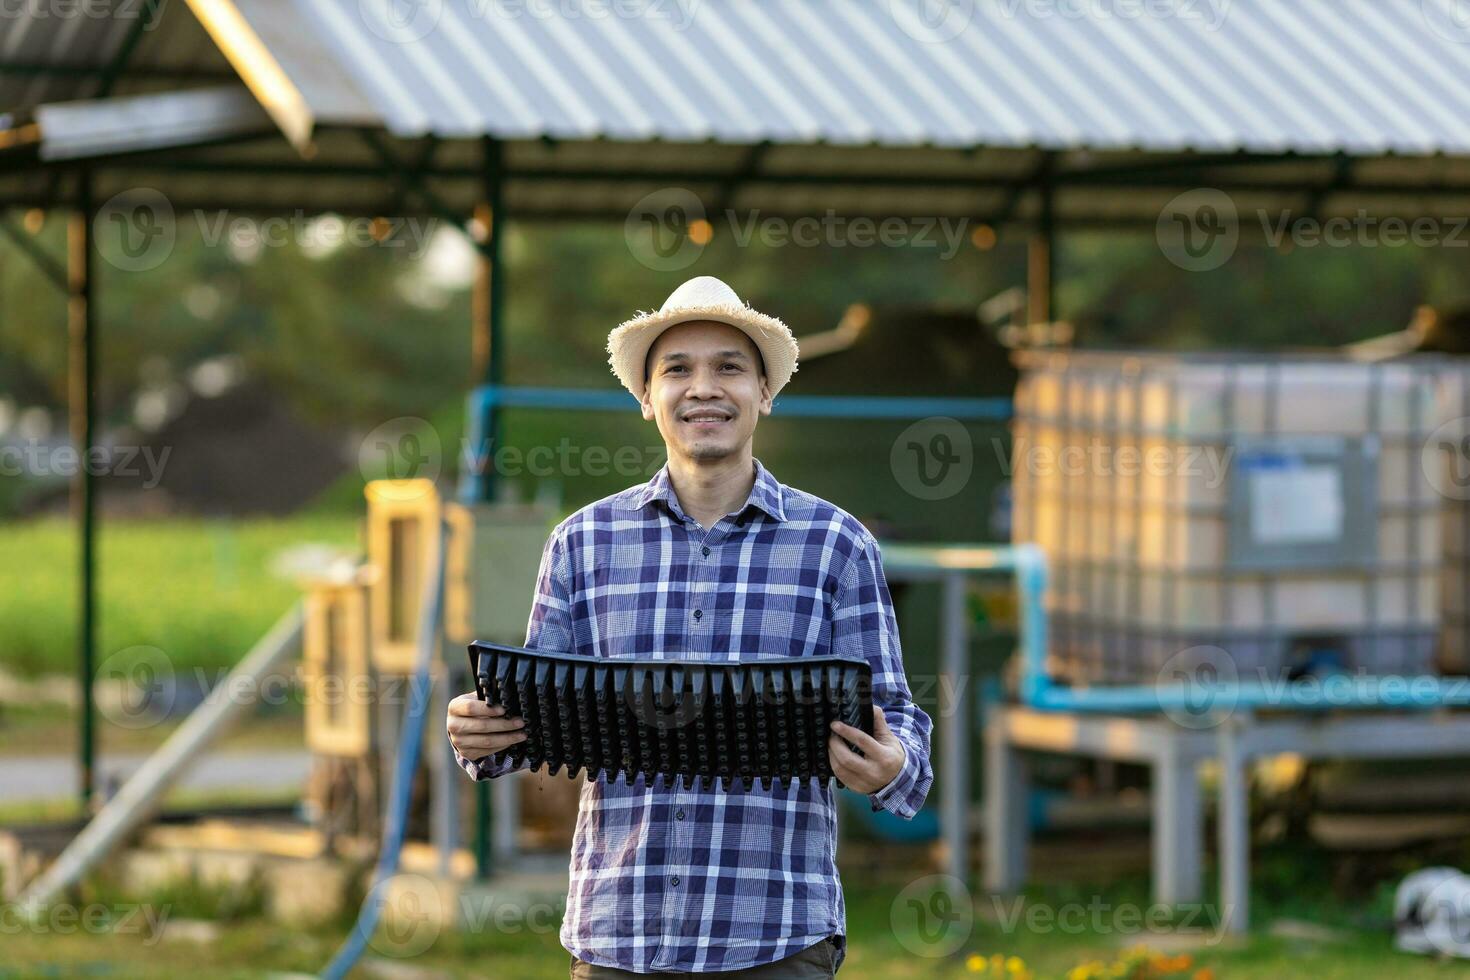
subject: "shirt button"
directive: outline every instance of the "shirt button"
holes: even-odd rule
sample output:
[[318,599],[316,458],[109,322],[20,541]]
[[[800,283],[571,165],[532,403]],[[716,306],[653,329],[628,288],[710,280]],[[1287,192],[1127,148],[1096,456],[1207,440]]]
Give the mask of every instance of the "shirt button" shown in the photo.
[[696,609],[693,613],[694,620],[698,620],[702,619],[702,610]]
[[680,882],[679,876],[672,876],[671,881],[671,885],[678,886]]
[[685,812],[681,809],[675,812],[676,819],[682,821],[685,817]]
[[707,546],[703,546],[701,550],[703,556],[709,556],[712,550]]

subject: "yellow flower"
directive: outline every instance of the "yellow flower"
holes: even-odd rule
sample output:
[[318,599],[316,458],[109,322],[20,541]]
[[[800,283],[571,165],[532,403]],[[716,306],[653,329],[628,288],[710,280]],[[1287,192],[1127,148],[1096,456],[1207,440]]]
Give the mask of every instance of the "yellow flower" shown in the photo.
[[1079,964],[1071,969],[1067,975],[1067,980],[1096,980],[1106,974],[1108,966],[1098,959]]
[[970,954],[966,960],[966,967],[969,972],[978,973],[984,971],[986,967],[986,959],[982,956],[978,954]]
[[1024,963],[1019,957],[1011,956],[1006,960],[1005,965],[1007,972],[1016,975],[1021,974],[1026,968]]
[[1162,975],[1166,975],[1183,972],[1192,965],[1192,958],[1186,954],[1170,957],[1155,953],[1148,962],[1149,970]]
[[1215,980],[1215,976],[1213,970],[1209,967],[1202,967],[1193,974],[1193,980]]

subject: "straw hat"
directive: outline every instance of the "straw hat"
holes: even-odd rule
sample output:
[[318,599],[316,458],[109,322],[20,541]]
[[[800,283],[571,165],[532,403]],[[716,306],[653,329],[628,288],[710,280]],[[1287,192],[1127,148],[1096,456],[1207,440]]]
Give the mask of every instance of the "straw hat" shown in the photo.
[[779,319],[753,310],[742,301],[730,286],[713,276],[699,276],[686,281],[673,292],[657,312],[642,312],[613,329],[609,335],[607,347],[612,371],[632,394],[641,401],[646,381],[645,373],[647,354],[657,337],[672,326],[688,321],[709,320],[734,326],[748,335],[760,351],[772,398],[783,388],[797,368],[798,344],[790,329]]

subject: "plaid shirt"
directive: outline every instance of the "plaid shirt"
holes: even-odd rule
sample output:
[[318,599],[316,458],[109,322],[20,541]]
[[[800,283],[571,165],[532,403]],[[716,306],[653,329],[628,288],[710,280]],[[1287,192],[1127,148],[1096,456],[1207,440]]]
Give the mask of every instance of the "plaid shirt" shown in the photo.
[[[707,530],[682,512],[665,466],[652,480],[584,507],[554,529],[544,553],[525,646],[612,658],[658,658],[727,661],[789,656],[861,655],[872,665],[872,698],[907,751],[903,768],[890,784],[871,796],[872,806],[910,819],[923,803],[933,779],[929,758],[931,719],[910,700],[894,613],[876,540],[855,518],[825,501],[780,483],[756,460],[756,480],[746,504]],[[836,863],[836,809],[832,782],[793,781],[789,789],[704,786],[698,791],[639,776],[633,780],[600,778],[583,784],[570,863],[570,889],[560,939],[567,949],[588,963],[637,972],[734,970],[775,962],[832,936],[845,953],[845,908]],[[513,765],[473,762],[458,760],[476,780],[503,775]]]

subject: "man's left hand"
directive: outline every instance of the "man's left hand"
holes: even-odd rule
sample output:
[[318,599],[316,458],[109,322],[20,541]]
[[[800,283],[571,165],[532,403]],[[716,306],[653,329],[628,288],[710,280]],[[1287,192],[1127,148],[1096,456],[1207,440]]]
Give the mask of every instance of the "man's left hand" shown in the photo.
[[[875,706],[873,713],[874,734],[870,735],[836,720],[831,723],[832,734],[829,740],[829,757],[832,770],[845,786],[862,793],[872,794],[886,787],[902,770],[906,755],[904,746],[889,728],[883,711]],[[848,747],[848,743],[856,745],[864,755],[859,756]]]

